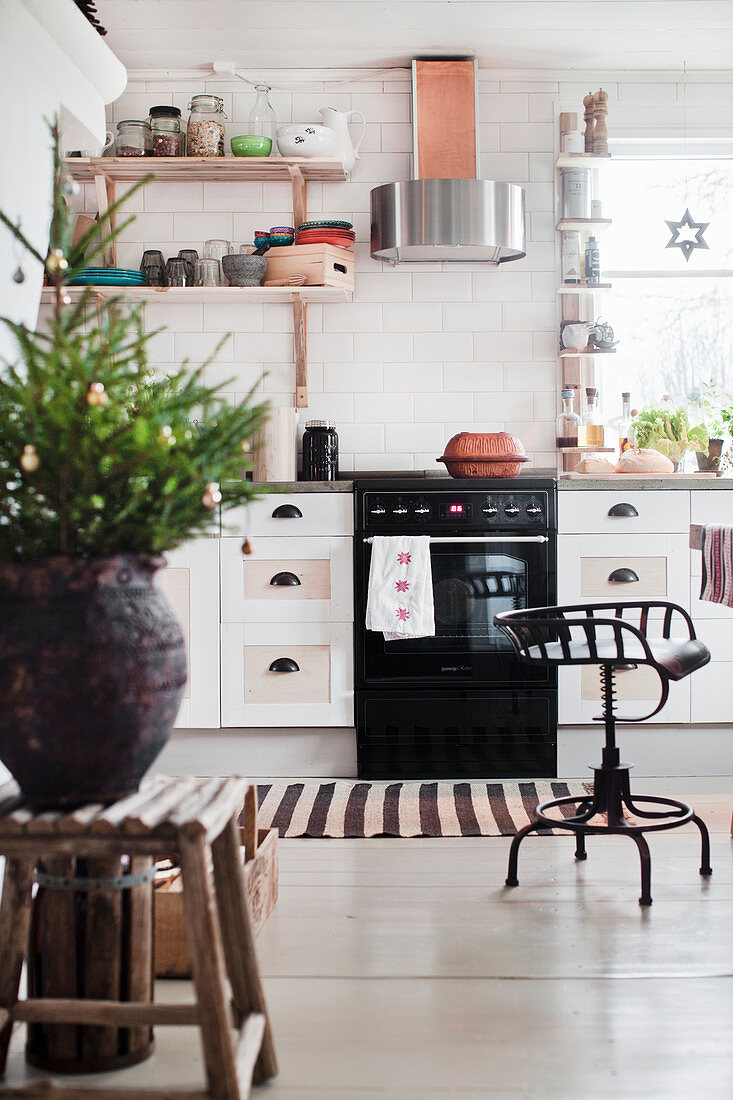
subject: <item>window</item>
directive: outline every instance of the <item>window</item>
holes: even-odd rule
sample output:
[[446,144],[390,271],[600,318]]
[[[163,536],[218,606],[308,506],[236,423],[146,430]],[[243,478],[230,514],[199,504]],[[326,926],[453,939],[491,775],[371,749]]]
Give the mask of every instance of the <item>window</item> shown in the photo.
[[[714,377],[720,389],[733,393],[733,159],[667,157],[663,159],[616,159],[604,169],[601,181],[605,216],[613,218],[613,225],[599,240],[604,275],[614,287],[603,299],[604,318],[612,324],[620,346],[614,359],[604,360],[604,411],[607,416],[618,415],[623,389],[631,391],[633,408],[657,402],[668,393],[676,404],[684,403],[708,380]],[[694,221],[710,223],[703,235],[708,249],[694,248],[687,263],[680,248],[665,248],[672,235],[665,221],[680,221],[687,206]],[[679,240],[694,240],[696,233],[685,228],[679,233]]]

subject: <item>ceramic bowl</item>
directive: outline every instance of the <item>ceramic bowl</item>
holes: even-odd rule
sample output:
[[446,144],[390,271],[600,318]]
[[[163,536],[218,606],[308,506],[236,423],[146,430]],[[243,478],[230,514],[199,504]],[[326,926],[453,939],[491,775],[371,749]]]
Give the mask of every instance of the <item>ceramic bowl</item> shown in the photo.
[[316,124],[290,124],[277,127],[277,145],[282,156],[291,157],[332,157],[336,155],[337,145],[336,134],[332,129]]
[[260,286],[264,278],[267,264],[267,257],[241,254],[230,254],[222,258],[222,267],[229,286]]
[[272,141],[270,138],[253,135],[245,135],[232,137],[230,142],[232,150],[233,156],[269,156],[272,149]]

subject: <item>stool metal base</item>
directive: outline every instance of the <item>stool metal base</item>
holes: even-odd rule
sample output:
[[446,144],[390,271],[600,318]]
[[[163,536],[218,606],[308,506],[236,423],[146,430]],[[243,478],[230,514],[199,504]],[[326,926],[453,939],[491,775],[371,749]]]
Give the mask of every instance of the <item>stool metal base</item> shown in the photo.
[[[605,764],[595,768],[593,795],[561,797],[541,803],[535,810],[536,820],[520,830],[512,840],[506,885],[512,887],[518,886],[517,867],[519,846],[526,836],[546,828],[566,829],[576,835],[575,859],[586,860],[585,835],[613,834],[630,836],[638,848],[641,864],[641,905],[651,906],[651,857],[644,833],[671,829],[693,822],[700,831],[702,845],[700,875],[711,876],[709,834],[705,824],[688,804],[678,800],[657,796],[631,795],[629,780],[630,765],[620,763],[612,766]],[[557,818],[548,813],[552,808],[578,804],[573,816]],[[649,823],[636,824],[627,820],[626,811],[638,818],[648,819]],[[637,803],[651,804],[658,809],[643,809]],[[604,822],[592,823],[593,818],[606,817]]]

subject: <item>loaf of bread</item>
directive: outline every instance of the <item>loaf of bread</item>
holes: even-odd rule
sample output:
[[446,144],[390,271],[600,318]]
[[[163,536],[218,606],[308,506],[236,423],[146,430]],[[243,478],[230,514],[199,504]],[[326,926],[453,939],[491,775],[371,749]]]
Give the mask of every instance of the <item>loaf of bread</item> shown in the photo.
[[617,473],[639,473],[643,474],[654,473],[673,473],[674,465],[670,459],[653,449],[646,449],[632,448],[622,453],[615,467]]
[[605,458],[594,456],[585,456],[579,462],[576,468],[577,473],[594,474],[604,476],[614,473],[614,466]]

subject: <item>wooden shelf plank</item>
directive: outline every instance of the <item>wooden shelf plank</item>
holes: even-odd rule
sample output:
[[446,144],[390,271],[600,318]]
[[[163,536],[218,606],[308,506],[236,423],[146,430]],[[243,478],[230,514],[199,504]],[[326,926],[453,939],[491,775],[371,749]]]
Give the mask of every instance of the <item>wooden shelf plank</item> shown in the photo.
[[579,295],[591,295],[595,296],[604,293],[612,288],[612,283],[600,283],[598,284],[561,284],[557,289],[556,294],[568,296]]
[[601,219],[561,218],[556,224],[556,231],[587,231],[599,233],[604,231],[612,225],[612,219]]
[[616,448],[587,446],[578,446],[576,447],[561,447],[555,448],[561,453],[615,453]]
[[74,179],[83,182],[91,182],[99,175],[116,182],[134,183],[148,173],[153,173],[160,182],[186,181],[281,181],[290,182],[293,169],[298,169],[305,182],[330,181],[345,181],[348,177],[341,161],[330,158],[286,158],[282,157],[252,158],[241,157],[205,158],[173,157],[137,157],[106,158],[66,158],[64,162],[67,170]]
[[616,354],[616,348],[611,349],[587,349],[583,350],[569,349],[564,349],[558,353],[558,358],[562,359],[573,358],[582,358]]
[[558,169],[569,168],[587,168],[600,167],[607,164],[611,161],[611,155],[599,156],[584,153],[580,154],[561,153],[556,160],[556,166]]
[[[76,286],[66,288],[73,301],[77,300],[86,289],[91,289],[94,297],[106,300],[122,297],[133,303],[224,303],[228,304],[245,302],[290,303],[297,300],[307,303],[345,302],[349,300],[350,291],[341,287],[310,286],[296,287],[178,287],[159,288],[155,287],[94,286],[87,287]],[[54,300],[54,289],[47,287],[42,290],[41,304],[52,304]]]

